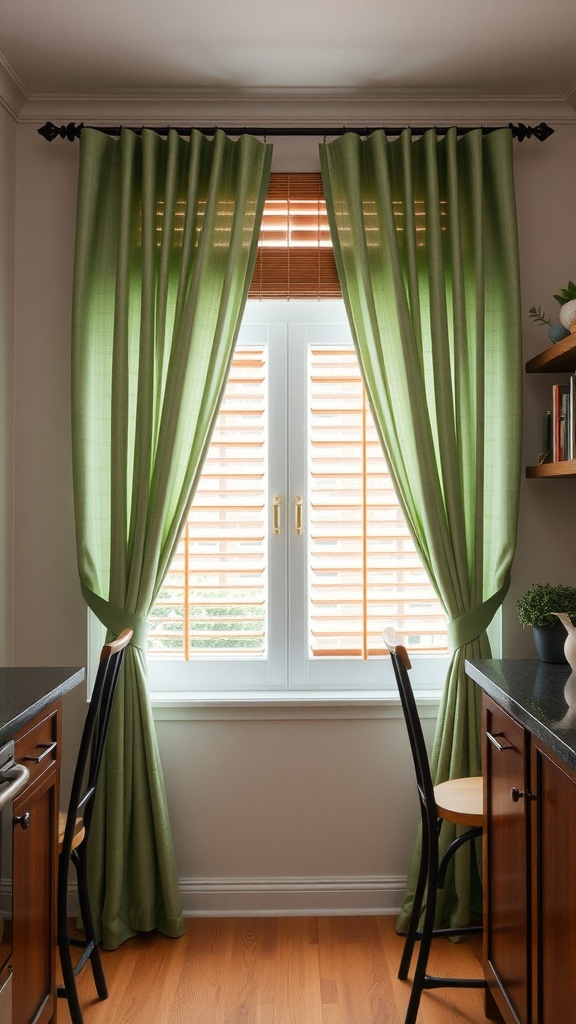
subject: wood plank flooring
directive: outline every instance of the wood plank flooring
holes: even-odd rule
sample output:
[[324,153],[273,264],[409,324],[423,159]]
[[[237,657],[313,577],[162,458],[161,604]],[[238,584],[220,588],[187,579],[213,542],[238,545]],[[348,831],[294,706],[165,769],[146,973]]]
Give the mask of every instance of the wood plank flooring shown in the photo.
[[[410,986],[396,978],[403,940],[394,932],[394,917],[362,917],[187,919],[185,936],[175,940],[153,933],[130,940],[118,950],[101,954],[110,996],[106,1001],[97,1001],[89,966],[77,981],[86,1024],[403,1024]],[[417,1024],[480,1024],[485,1021],[483,991],[446,989],[424,992]],[[429,965],[430,973],[481,977],[481,938],[475,937],[459,944],[436,939]],[[58,1024],[70,1024],[67,1001],[58,999]]]

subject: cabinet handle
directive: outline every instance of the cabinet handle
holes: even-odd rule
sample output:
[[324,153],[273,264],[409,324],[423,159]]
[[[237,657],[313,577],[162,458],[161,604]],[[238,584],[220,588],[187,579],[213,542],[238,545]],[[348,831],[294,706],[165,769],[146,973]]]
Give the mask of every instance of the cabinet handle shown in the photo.
[[23,831],[29,828],[31,821],[31,817],[30,812],[26,812],[22,815],[14,816],[13,821],[14,826],[19,824]]
[[513,802],[517,802],[524,797],[528,802],[536,800],[536,795],[528,791],[524,792],[519,790],[515,787],[512,787],[511,792],[511,797]]
[[57,740],[49,744],[37,744],[37,748],[42,749],[42,753],[36,756],[30,755],[26,755],[22,757],[22,761],[30,761],[36,763],[40,762],[57,747]]
[[505,734],[501,732],[494,734],[494,735],[487,731],[486,735],[489,740],[495,747],[499,751],[510,750],[514,749],[513,745],[508,743],[504,744],[501,744],[496,737],[501,737],[506,740]]

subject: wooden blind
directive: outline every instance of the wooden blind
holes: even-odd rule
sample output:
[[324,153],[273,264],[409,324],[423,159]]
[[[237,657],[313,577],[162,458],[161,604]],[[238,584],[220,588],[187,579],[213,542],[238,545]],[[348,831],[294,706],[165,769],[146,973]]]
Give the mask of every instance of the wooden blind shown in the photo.
[[309,365],[310,423],[309,456],[309,582],[310,653],[312,657],[366,657],[385,653],[381,637],[383,625],[394,625],[409,649],[420,652],[445,652],[447,648],[446,620],[441,606],[421,564],[396,497],[369,407],[354,349],[341,346],[312,346]]
[[341,290],[335,264],[320,173],[272,173],[264,209],[255,268],[249,293],[249,298],[264,299],[316,299],[341,297]]

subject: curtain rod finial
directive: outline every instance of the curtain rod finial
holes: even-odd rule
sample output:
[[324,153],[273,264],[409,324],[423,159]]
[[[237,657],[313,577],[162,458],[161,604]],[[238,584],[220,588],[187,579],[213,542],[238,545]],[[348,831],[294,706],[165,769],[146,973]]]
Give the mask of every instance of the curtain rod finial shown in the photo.
[[515,125],[511,122],[509,125],[513,135],[518,141],[522,141],[527,138],[535,137],[542,142],[546,141],[554,133],[554,129],[549,126],[545,122],[541,122],[540,124],[534,127],[528,126],[522,123]]
[[38,133],[45,139],[50,142],[57,138],[62,138],[72,142],[77,138],[79,138],[83,124],[76,125],[73,121],[59,128],[51,122],[47,121],[45,125],[38,129]]

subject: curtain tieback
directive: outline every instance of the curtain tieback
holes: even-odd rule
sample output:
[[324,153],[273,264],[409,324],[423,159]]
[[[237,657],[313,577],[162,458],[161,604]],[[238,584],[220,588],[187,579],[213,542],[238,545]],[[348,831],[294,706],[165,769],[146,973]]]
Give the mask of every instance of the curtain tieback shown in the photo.
[[107,629],[116,635],[120,634],[124,629],[131,629],[134,633],[130,644],[145,651],[147,632],[147,621],[114,605],[93,592],[81,582],[82,593],[86,602],[90,608]]
[[454,619],[448,623],[448,637],[452,649],[456,650],[475,640],[487,629],[495,614],[505,597],[510,585],[509,575],[501,588],[487,600],[472,610],[459,617]]

